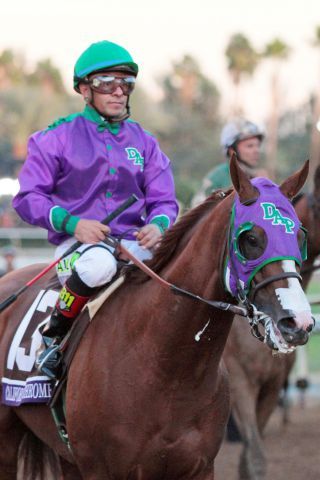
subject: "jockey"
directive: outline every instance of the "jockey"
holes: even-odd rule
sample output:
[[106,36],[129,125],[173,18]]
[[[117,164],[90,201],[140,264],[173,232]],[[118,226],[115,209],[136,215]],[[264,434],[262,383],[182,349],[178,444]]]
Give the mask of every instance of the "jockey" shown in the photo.
[[222,130],[220,141],[226,161],[220,164],[214,168],[204,177],[200,191],[195,196],[191,204],[195,206],[201,202],[215,190],[227,188],[231,186],[231,179],[229,169],[229,163],[233,150],[237,155],[238,161],[242,167],[248,174],[252,178],[258,176],[268,176],[267,172],[263,169],[259,168],[259,164],[261,155],[261,145],[265,135],[263,130],[257,125],[243,118],[239,118],[226,124]]
[[[56,246],[56,259],[60,257],[76,241],[83,243],[79,249],[57,265],[58,276],[63,286],[48,325],[43,332],[44,342],[47,348],[38,359],[40,370],[54,378],[58,366],[57,345],[69,330],[74,320],[93,293],[100,287],[111,281],[117,270],[117,262],[110,247],[103,242],[106,234],[112,232],[113,236],[123,239],[124,245],[141,260],[151,259],[151,250],[160,240],[165,230],[175,221],[178,210],[170,161],[160,149],[157,140],[134,121],[129,120],[130,113],[129,100],[136,82],[138,67],[127,50],[117,44],[107,41],[101,41],[93,44],[81,54],[74,67],[74,88],[83,98],[85,105],[84,111],[57,120],[45,130],[34,133],[29,140],[27,158],[19,176],[20,190],[13,200],[13,206],[25,222],[48,229],[48,240]],[[139,200],[119,218],[113,220],[111,229],[100,221],[127,199],[131,194],[135,194]]]

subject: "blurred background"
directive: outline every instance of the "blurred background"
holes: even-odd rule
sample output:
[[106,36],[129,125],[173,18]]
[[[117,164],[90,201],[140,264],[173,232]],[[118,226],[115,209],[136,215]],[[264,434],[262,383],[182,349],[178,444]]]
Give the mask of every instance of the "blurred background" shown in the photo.
[[[235,116],[242,116],[263,126],[266,132],[263,155],[263,166],[274,180],[280,181],[309,158],[312,164],[307,190],[312,190],[313,173],[320,160],[320,9],[318,0],[309,0],[293,2],[238,0],[184,2],[164,0],[156,4],[148,0],[124,0],[114,3],[101,0],[57,0],[50,2],[34,0],[5,3],[1,9],[0,64],[0,244],[2,255],[0,261],[2,272],[39,261],[52,261],[53,249],[46,241],[46,231],[25,225],[11,208],[12,197],[18,189],[17,175],[26,155],[27,138],[34,131],[42,129],[59,117],[82,110],[81,98],[72,90],[73,67],[77,58],[90,43],[104,39],[119,43],[129,50],[140,67],[138,86],[132,97],[132,117],[157,136],[162,148],[172,161],[178,198],[183,210],[187,209],[205,174],[224,159],[219,140],[222,126]],[[310,391],[319,397],[319,336],[314,335],[308,345],[307,356],[300,365],[300,374],[316,379]],[[310,284],[310,298],[317,300],[320,295],[318,275]]]

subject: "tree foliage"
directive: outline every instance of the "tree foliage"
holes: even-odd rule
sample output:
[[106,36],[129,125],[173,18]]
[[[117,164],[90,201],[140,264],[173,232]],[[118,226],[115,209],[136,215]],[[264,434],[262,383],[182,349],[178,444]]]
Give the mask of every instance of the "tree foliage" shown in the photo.
[[313,46],[318,47],[320,47],[320,25],[317,25],[315,28],[315,33],[314,37],[313,42],[312,41]]
[[240,84],[241,78],[245,75],[252,75],[259,61],[259,55],[253,47],[247,37],[241,33],[237,33],[231,37],[226,49],[225,54],[227,58],[228,64],[228,69],[230,73],[233,80],[234,84]]
[[280,39],[279,38],[275,38],[270,42],[266,45],[264,51],[262,55],[267,58],[277,59],[279,60],[283,60],[287,59],[290,53],[290,47],[284,42]]
[[71,113],[80,108],[80,101],[76,98],[67,94],[62,79],[59,69],[52,64],[51,60],[47,59],[39,61],[31,73],[26,67],[23,57],[11,50],[4,50],[0,56],[0,112],[2,120],[0,127],[0,175],[12,175],[25,157],[27,138],[32,132],[44,128],[57,117]]
[[39,87],[46,90],[47,93],[65,94],[66,93],[61,74],[58,68],[53,65],[51,59],[45,59],[38,62],[34,71],[27,77],[28,84]]
[[[160,104],[161,111],[166,121],[158,131],[161,145],[172,160],[175,174],[180,179],[181,189],[185,194],[187,188],[183,186],[187,178],[193,192],[203,175],[215,164],[221,160],[221,156],[218,141],[221,125],[220,126],[219,107],[220,95],[215,84],[206,77],[193,57],[186,55],[179,61],[173,64],[171,70],[159,81],[163,91],[163,99]],[[191,191],[189,196],[193,196]]]

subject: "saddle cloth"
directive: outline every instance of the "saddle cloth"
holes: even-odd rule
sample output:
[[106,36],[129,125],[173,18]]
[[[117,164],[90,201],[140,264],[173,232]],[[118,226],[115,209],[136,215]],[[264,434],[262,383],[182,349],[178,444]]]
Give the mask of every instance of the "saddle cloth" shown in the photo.
[[[37,371],[35,367],[35,363],[37,352],[42,344],[42,337],[39,331],[40,327],[49,321],[51,313],[58,297],[61,285],[55,277],[55,282],[51,281],[47,288],[40,291],[20,323],[9,346],[4,373],[2,380],[2,403],[9,406],[17,406],[27,403],[47,403],[51,398],[55,382]],[[89,323],[106,299],[123,283],[124,277],[120,276],[116,281],[110,284],[104,289],[99,292],[96,297],[85,306],[80,316],[84,313]],[[75,344],[70,345],[74,354],[79,340],[79,334]],[[74,326],[77,327],[77,320]]]

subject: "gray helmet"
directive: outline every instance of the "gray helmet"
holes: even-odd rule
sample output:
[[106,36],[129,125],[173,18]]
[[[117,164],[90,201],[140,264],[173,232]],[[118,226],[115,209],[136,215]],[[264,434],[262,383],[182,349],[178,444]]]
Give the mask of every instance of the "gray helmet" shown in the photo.
[[227,154],[228,148],[235,146],[237,142],[250,138],[255,137],[259,138],[262,141],[265,135],[263,129],[257,125],[247,120],[241,118],[230,122],[226,124],[222,130],[220,142],[225,154]]

